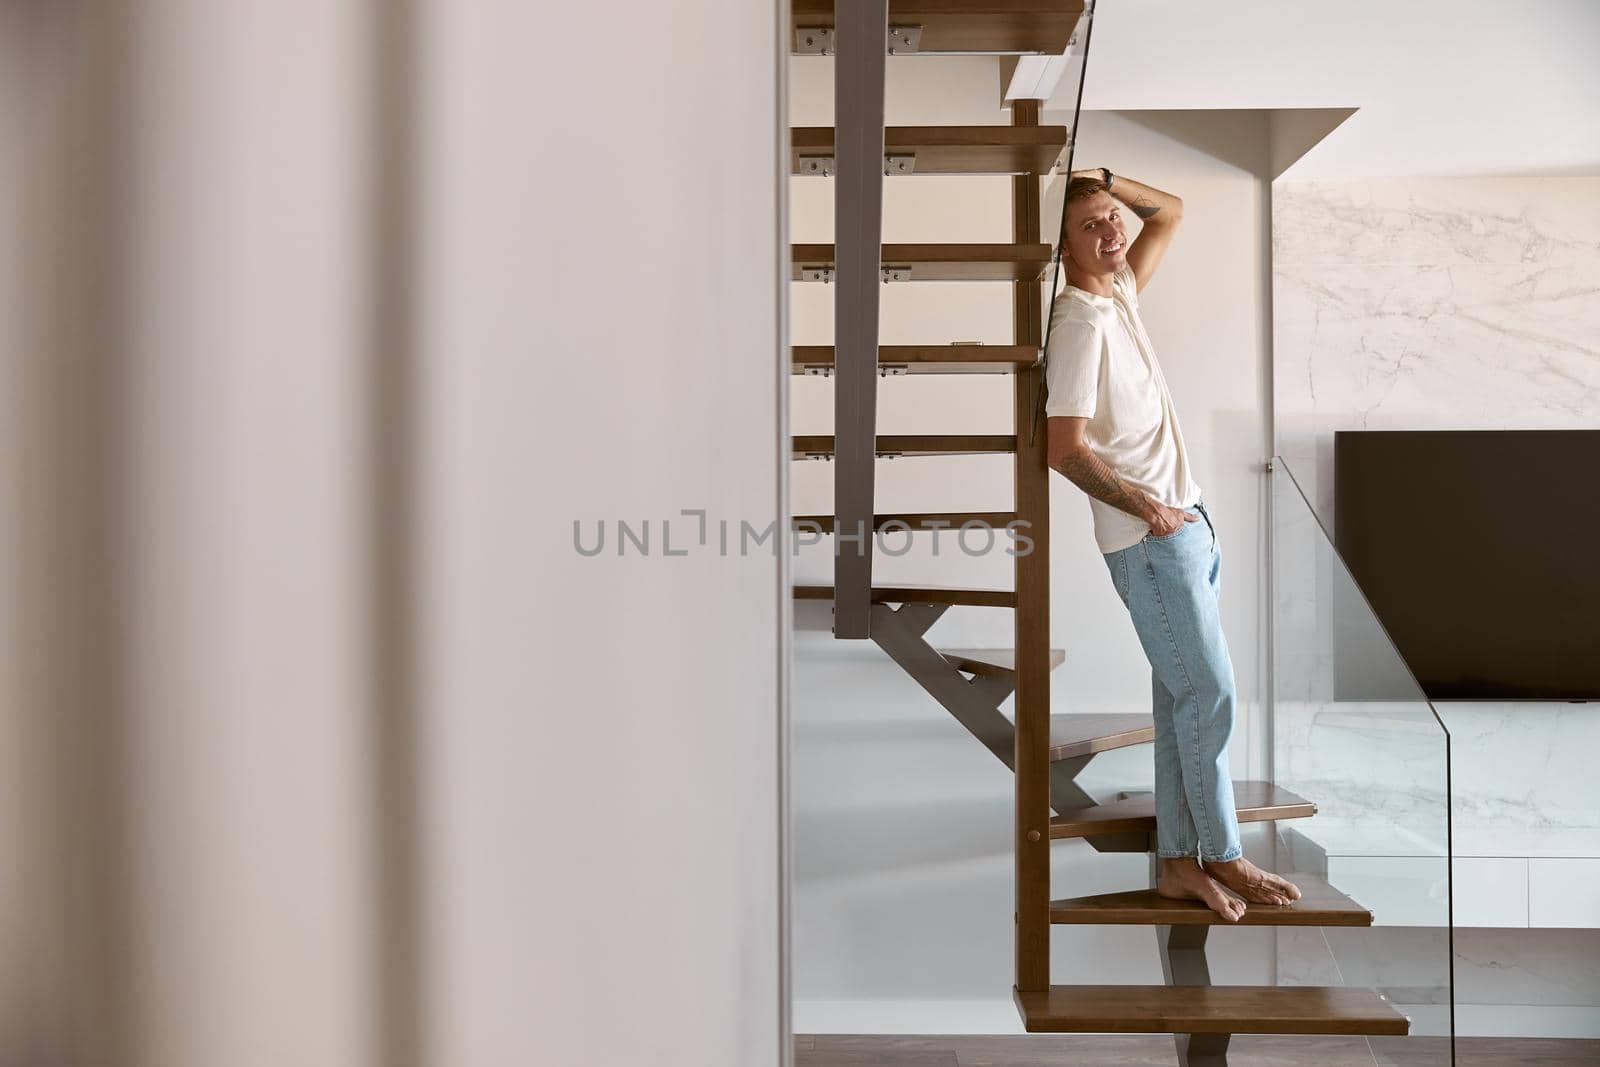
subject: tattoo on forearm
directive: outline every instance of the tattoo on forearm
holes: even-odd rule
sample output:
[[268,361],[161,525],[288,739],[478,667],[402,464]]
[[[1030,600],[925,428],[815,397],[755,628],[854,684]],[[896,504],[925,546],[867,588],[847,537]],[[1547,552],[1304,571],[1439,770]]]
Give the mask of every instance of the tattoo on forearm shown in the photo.
[[1147,500],[1142,492],[1128,485],[1104,462],[1087,450],[1080,450],[1064,458],[1056,469],[1090,496],[1136,517],[1141,517]]

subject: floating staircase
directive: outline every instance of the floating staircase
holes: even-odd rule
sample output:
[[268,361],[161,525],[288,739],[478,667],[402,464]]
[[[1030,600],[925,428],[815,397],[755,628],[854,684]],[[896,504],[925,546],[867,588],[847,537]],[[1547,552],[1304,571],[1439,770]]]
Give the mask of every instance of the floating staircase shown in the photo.
[[[835,287],[835,344],[792,348],[792,373],[833,377],[836,434],[795,436],[793,458],[833,461],[835,514],[795,516],[795,530],[834,540],[834,583],[797,585],[796,599],[831,601],[836,638],[872,640],[1016,776],[1016,1004],[1028,1032],[1173,1033],[1180,1065],[1225,1065],[1229,1034],[1240,1033],[1405,1036],[1410,1022],[1375,990],[1343,987],[1213,986],[1204,950],[1211,927],[1227,924],[1201,903],[1163,898],[1155,893],[1154,806],[1149,795],[1099,801],[1077,782],[1086,765],[1101,753],[1153,741],[1150,714],[1051,713],[1049,675],[1070,653],[1049,646],[1049,484],[1043,437],[1044,283],[1055,249],[1041,240],[1040,175],[1071,167],[1072,129],[1039,125],[1041,99],[1014,98],[1010,127],[887,127],[883,119],[885,57],[953,53],[1060,56],[1081,80],[1091,21],[1084,0],[852,0],[793,0],[794,53],[834,56],[836,125],[791,130],[792,173],[835,182],[836,244],[793,244],[792,278]],[[881,244],[881,186],[930,174],[1012,174],[1013,241],[994,244]],[[1017,523],[1031,540],[1031,551],[1016,553],[1012,590],[873,584],[871,531],[952,531],[972,522],[1000,531]],[[1013,295],[1014,343],[879,345],[878,287],[929,280],[1010,283]],[[1005,435],[882,435],[875,424],[877,382],[900,374],[1011,374],[1015,432]],[[990,454],[1013,455],[1015,502],[1010,511],[880,513],[874,508],[875,462],[884,458]],[[1050,934],[1053,925],[1151,926],[1166,985],[1051,985]],[[1062,839],[1080,839],[1099,851],[1150,854],[1151,885],[1116,893],[1051,899],[1050,849]],[[1298,927],[1370,926],[1372,913],[1318,877],[1295,876],[1304,896],[1289,906],[1251,905],[1238,925]],[[1012,649],[937,649],[925,637],[947,610],[964,606],[1012,609]],[[1240,823],[1311,818],[1316,803],[1266,782],[1239,781],[1234,788]],[[1040,96],[1050,96],[1054,80],[1034,73]]]

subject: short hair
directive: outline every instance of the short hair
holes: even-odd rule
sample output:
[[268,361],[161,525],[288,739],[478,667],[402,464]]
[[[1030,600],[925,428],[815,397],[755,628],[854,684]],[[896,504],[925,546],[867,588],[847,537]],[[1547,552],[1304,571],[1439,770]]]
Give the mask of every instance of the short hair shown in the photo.
[[1065,201],[1069,204],[1075,201],[1088,198],[1102,192],[1109,192],[1109,187],[1102,179],[1083,176],[1071,178]]

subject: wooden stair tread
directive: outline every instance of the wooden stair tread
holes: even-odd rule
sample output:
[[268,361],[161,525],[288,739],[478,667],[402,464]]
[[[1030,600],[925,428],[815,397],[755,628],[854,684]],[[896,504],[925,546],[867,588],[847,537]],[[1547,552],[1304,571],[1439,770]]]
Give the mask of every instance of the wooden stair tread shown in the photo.
[[[981,676],[1007,675],[1015,672],[1015,649],[953,649],[938,651],[959,670]],[[1065,661],[1065,649],[1050,649],[1050,665],[1053,670]]]
[[[1044,244],[1023,244],[1003,243],[882,244],[880,255],[880,265],[910,267],[910,281],[1035,281],[1041,277],[1051,262],[1051,246]],[[801,280],[803,267],[831,267],[835,265],[835,246],[831,244],[793,244],[791,248],[793,280]]]
[[[922,456],[1012,453],[1016,451],[1016,436],[1012,434],[999,435],[878,435],[875,442],[875,454],[891,453],[906,456]],[[795,456],[832,454],[836,451],[834,435],[797,435],[793,437],[792,449]]]
[[1344,987],[1276,986],[1052,985],[1047,992],[1013,992],[1027,1032],[1358,1034],[1362,1035],[1405,1036],[1409,1031],[1409,1020],[1373,989]]
[[[1067,145],[1066,126],[1021,126],[979,125],[971,126],[935,126],[885,127],[885,154],[914,156],[912,175],[943,174],[1044,174],[1050,171]],[[791,161],[793,173],[802,174],[801,156],[833,156],[836,131],[831,127],[798,127],[791,129]]]
[[[931,603],[973,606],[1015,607],[1015,592],[1008,590],[978,589],[969,588],[913,585],[873,586],[870,600],[881,603]],[[833,585],[796,585],[793,590],[795,599],[816,600],[833,600],[835,595]]]
[[[1056,816],[1051,819],[1050,838],[1069,838],[1111,833],[1138,832],[1153,832],[1156,828],[1153,796],[1139,796]],[[1240,823],[1307,817],[1316,814],[1315,804],[1281,787],[1261,781],[1235,781],[1234,786],[1237,818]]]
[[[932,513],[883,513],[874,515],[874,530],[881,530],[890,523],[902,523],[913,530],[938,530],[956,534],[964,524],[971,522],[981,523],[1002,532],[1007,524],[1017,519],[1014,512],[936,512]],[[834,515],[813,514],[793,517],[793,524],[829,533],[833,531],[836,519]]]
[[[1012,373],[1039,365],[1042,351],[1036,346],[1002,345],[908,345],[904,346],[880,346],[878,357],[879,366],[903,367],[908,374]],[[835,368],[835,346],[794,346],[792,368],[797,375]]]
[[1366,927],[1372,925],[1372,913],[1316,875],[1294,874],[1284,875],[1301,889],[1302,899],[1285,906],[1251,904],[1237,923],[1228,923],[1200,901],[1175,900],[1160,896],[1153,888],[1064,899],[1051,902],[1051,922],[1057,924],[1215,925],[1234,926],[1313,926]]
[[1152,742],[1154,738],[1153,717],[1148,713],[1057,713],[1051,715],[1051,761],[1057,761]]
[[[889,0],[889,22],[893,25],[917,25],[923,29],[918,53],[1064,54],[1084,7],[1083,0]],[[830,27],[834,26],[834,0],[791,0],[791,20],[794,28]]]

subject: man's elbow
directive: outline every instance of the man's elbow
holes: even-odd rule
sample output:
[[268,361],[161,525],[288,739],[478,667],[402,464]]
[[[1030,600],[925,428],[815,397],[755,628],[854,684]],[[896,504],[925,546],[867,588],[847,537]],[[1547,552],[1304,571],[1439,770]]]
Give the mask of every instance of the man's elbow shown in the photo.
[[1164,207],[1158,212],[1145,221],[1146,227],[1155,226],[1171,230],[1176,229],[1182,221],[1184,213],[1184,206],[1181,199],[1174,197],[1173,203]]
[[1088,451],[1087,443],[1081,440],[1075,440],[1068,438],[1053,439],[1048,443],[1047,454],[1048,464],[1052,469],[1064,472],[1074,466]]

